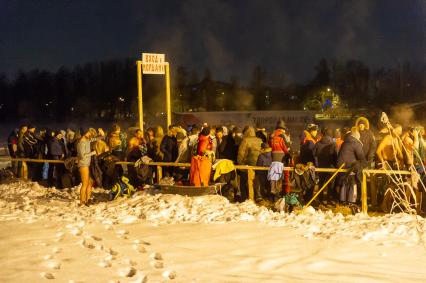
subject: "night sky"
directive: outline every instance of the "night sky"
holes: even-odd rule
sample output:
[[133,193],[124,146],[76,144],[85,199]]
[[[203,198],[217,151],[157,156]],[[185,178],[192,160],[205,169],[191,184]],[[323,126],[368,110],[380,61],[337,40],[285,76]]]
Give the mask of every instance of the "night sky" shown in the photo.
[[426,0],[343,1],[339,0],[287,1],[282,0],[272,1],[263,0],[223,1],[191,0],[187,1],[95,0],[0,0],[0,71],[13,76],[18,69],[28,70],[34,68],[48,69],[54,71],[62,65],[70,67],[80,63],[140,56],[141,51],[164,52],[173,69],[182,64],[202,76],[205,67],[210,68],[214,78],[229,80],[234,73],[244,82],[250,78],[254,65],[260,65],[266,69],[269,77],[279,79],[284,77],[288,81],[301,81],[311,78],[314,73],[314,67],[320,58],[343,60],[354,59],[362,60],[371,67],[384,66],[396,66],[400,60],[423,65],[426,61]]

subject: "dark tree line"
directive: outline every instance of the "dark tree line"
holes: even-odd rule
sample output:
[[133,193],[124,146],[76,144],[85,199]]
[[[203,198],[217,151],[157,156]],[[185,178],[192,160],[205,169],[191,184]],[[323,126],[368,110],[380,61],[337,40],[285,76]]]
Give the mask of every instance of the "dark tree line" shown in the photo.
[[[385,68],[371,69],[360,61],[352,60],[345,62],[322,59],[315,65],[315,76],[304,84],[293,84],[284,82],[279,86],[275,86],[270,83],[270,76],[264,68],[257,66],[253,69],[252,76],[247,86],[242,86],[237,76],[230,78],[229,82],[216,81],[210,71],[206,70],[201,78],[194,72],[180,66],[172,70],[172,88],[173,110],[178,112],[189,111],[209,111],[303,109],[303,103],[311,95],[325,87],[333,89],[349,107],[356,108],[360,107],[383,108],[397,103],[425,101],[426,92],[426,65],[413,67],[409,64],[399,64],[393,68]],[[89,63],[71,68],[62,67],[55,72],[41,70],[19,71],[14,78],[9,78],[4,74],[0,74],[0,119],[13,121],[24,119],[39,121],[52,119],[56,121],[92,119],[98,119],[107,121],[129,119],[136,120],[137,110],[137,88],[135,58]],[[143,76],[144,110],[146,116],[155,115],[165,111],[164,100],[164,76]]]

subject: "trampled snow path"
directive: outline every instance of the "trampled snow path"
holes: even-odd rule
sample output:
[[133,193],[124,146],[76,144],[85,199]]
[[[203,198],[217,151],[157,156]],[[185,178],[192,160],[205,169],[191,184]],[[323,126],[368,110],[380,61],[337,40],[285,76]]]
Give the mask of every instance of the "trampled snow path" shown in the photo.
[[[80,282],[74,270],[80,268],[87,282],[102,278],[110,278],[123,282],[146,282],[168,280],[187,282],[188,278],[218,282],[224,281],[237,282],[279,281],[281,274],[296,257],[308,272],[303,278],[291,273],[292,281],[305,280],[314,274],[316,279],[331,278],[323,270],[339,264],[340,257],[337,253],[334,259],[327,257],[311,261],[303,260],[303,254],[297,254],[302,236],[308,241],[314,243],[318,241],[349,243],[347,248],[338,247],[341,251],[359,256],[363,254],[367,255],[369,251],[350,251],[354,246],[358,247],[363,242],[372,249],[374,244],[380,250],[390,248],[395,253],[401,251],[401,247],[411,248],[418,252],[424,251],[426,219],[406,214],[387,215],[382,217],[368,217],[361,214],[345,217],[340,214],[319,211],[309,208],[298,214],[275,213],[251,202],[232,204],[220,196],[187,197],[172,195],[152,195],[137,193],[133,198],[101,203],[88,207],[78,207],[78,188],[64,191],[41,187],[37,183],[21,182],[0,186],[0,226],[16,229],[17,241],[24,237],[32,239],[10,253],[22,249],[37,255],[33,265],[27,262],[27,269],[33,268],[37,278],[27,274],[26,281],[53,280]],[[263,246],[270,232],[265,231],[265,238],[256,238],[258,227],[270,227],[271,231],[283,228],[297,232],[299,240],[293,238],[294,243],[285,248],[285,254],[275,254],[272,242],[257,254],[257,250],[246,246],[238,247],[238,241]],[[219,241],[205,243],[199,237],[213,237],[218,229],[229,235],[228,243],[218,246]],[[200,268],[204,268],[204,276],[190,266],[191,258],[184,258],[187,251],[195,257]],[[149,235],[149,222],[152,231],[163,231],[161,235],[150,235],[159,241],[153,244],[139,235]],[[245,223],[252,223],[244,235],[235,234],[235,228]],[[0,271],[0,278],[19,283],[23,279],[9,274],[3,277]],[[207,273],[215,268],[222,270],[228,268],[228,275],[219,276],[215,272]],[[411,271],[410,280],[415,281],[424,275]],[[255,269],[258,274],[252,278],[244,273]],[[200,241],[185,249],[192,237]],[[106,193],[101,189],[96,189],[95,194],[99,197]],[[359,273],[365,278],[374,279],[366,271]],[[380,252],[379,258],[386,258],[391,252]],[[26,229],[32,229],[28,235],[21,233]],[[381,261],[375,261],[372,266],[379,266]],[[92,274],[91,269],[97,270],[98,275]],[[358,282],[349,280],[350,276],[341,281]],[[220,251],[223,256],[217,255],[213,251]],[[91,267],[88,271],[83,272],[85,266]],[[273,236],[270,241],[278,241]],[[231,280],[238,273],[238,278]],[[382,275],[382,279],[389,276]],[[354,261],[359,265],[363,263]]]

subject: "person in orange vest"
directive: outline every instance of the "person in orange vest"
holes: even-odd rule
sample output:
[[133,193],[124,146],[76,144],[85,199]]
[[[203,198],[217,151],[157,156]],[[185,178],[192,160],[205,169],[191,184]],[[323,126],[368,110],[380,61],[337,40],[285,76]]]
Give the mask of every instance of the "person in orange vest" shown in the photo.
[[342,144],[343,144],[344,140],[342,137],[342,130],[339,128],[338,128],[335,130],[334,139],[336,145],[337,151],[338,153],[340,149]]
[[315,165],[315,161],[314,148],[317,141],[318,127],[317,125],[313,124],[309,124],[307,128],[308,129],[304,131],[304,138],[301,145],[300,150],[300,160],[302,164],[306,164],[310,162]]

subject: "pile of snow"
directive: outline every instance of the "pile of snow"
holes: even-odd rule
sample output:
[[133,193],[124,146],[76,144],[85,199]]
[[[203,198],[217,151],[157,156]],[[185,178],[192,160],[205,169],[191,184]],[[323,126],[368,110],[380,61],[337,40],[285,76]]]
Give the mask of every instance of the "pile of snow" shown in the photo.
[[[43,188],[36,183],[26,182],[18,182],[6,185],[0,185],[0,220],[15,219],[22,221],[35,221],[40,218],[60,218],[67,221],[83,220],[87,222],[93,221],[107,225],[126,224],[142,221],[148,221],[154,225],[185,223],[212,223],[221,224],[230,222],[255,221],[275,226],[293,227],[299,229],[304,236],[310,238],[353,238],[385,244],[399,242],[408,245],[415,245],[426,242],[426,222],[424,218],[418,216],[405,214],[395,214],[378,217],[371,217],[361,214],[347,216],[337,213],[318,211],[309,207],[297,213],[278,213],[257,205],[250,201],[234,204],[229,202],[226,198],[216,195],[189,197],[177,195],[151,195],[140,192],[136,193],[132,199],[123,198],[112,202],[103,202],[87,207],[78,207],[79,191],[78,187],[63,191],[52,188]],[[94,193],[97,197],[106,196],[107,192],[101,189],[95,189]]]

